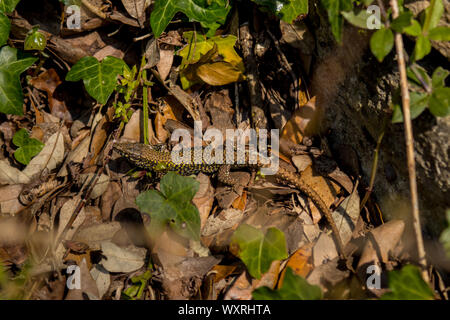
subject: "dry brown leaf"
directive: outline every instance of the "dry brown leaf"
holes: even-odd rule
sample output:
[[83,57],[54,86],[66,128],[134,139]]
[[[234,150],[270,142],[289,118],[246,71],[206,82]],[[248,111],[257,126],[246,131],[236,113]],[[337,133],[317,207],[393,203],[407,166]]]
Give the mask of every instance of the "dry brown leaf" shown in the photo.
[[101,244],[102,255],[106,258],[102,258],[101,264],[107,271],[112,272],[122,272],[127,273],[135,271],[139,269],[144,266],[146,253],[147,250],[144,248],[138,248],[134,246],[129,246],[125,248],[122,248],[109,241],[104,241]]
[[[95,199],[99,197],[105,192],[108,187],[110,180],[109,176],[105,174],[101,174],[91,192],[90,197],[91,199]],[[80,174],[80,179],[83,183],[85,188],[91,185],[95,179],[96,174],[94,173],[89,173],[85,174]]]
[[151,1],[145,0],[121,0],[126,10],[130,16],[138,20],[142,26],[145,21],[145,11],[151,3]]
[[214,189],[211,184],[210,178],[204,174],[199,174],[196,179],[200,184],[199,189],[194,197],[192,201],[199,211],[201,223],[201,228],[203,228],[206,222],[211,211],[214,200]]
[[310,261],[312,254],[312,248],[314,244],[310,243],[305,245],[292,254],[287,263],[281,274],[280,279],[278,283],[278,288],[281,288],[283,282],[287,267],[290,267],[294,272],[296,274],[305,278],[309,273],[312,270],[313,266]]
[[121,50],[116,48],[116,47],[109,45],[103,48],[102,48],[96,52],[93,56],[99,61],[101,61],[108,56],[112,56],[121,59],[125,56],[125,53]]
[[246,190],[244,190],[241,196],[235,199],[232,204],[232,207],[243,212],[244,212],[247,202],[247,196],[248,194]]
[[[81,199],[80,196],[76,196],[70,199],[64,203],[60,210],[58,230],[56,234],[56,238],[60,238],[59,237],[69,221],[74,211]],[[66,234],[64,240],[69,240],[73,238],[73,236],[81,225],[82,225],[86,217],[85,209],[83,207],[78,214],[77,217]],[[62,245],[60,243],[60,248]],[[85,241],[80,241],[83,242]]]
[[168,119],[177,120],[172,109],[170,105],[164,102],[163,102],[160,109],[160,112],[157,113],[155,117],[155,130],[157,139],[161,142],[164,142],[169,138],[169,134],[164,127],[164,125]]
[[102,196],[101,200],[101,204],[100,204],[103,221],[108,221],[111,219],[112,209],[116,201],[123,196],[121,187],[118,183],[113,181],[108,186],[108,187],[105,192]]
[[170,45],[166,45],[166,46],[160,48],[160,59],[158,63],[157,64],[157,69],[161,78],[163,81],[166,79],[170,72],[174,58],[174,47]]
[[19,202],[19,196],[22,191],[23,187],[21,184],[14,184],[12,185],[0,187],[0,212],[4,214],[9,214],[13,215],[23,209],[24,205]]
[[37,77],[30,80],[30,84],[36,88],[44,91],[47,93],[49,106],[51,114],[61,119],[71,121],[72,119],[71,115],[68,110],[64,102],[58,99],[53,96],[54,92],[58,86],[62,83],[58,75],[54,69],[49,69],[42,73]]
[[261,279],[251,279],[251,283],[250,283],[245,270],[234,283],[232,287],[228,290],[223,300],[252,300],[252,292],[257,288],[265,286],[274,289],[276,285],[278,278],[280,270],[280,261],[273,261],[269,269],[266,273],[262,275]]
[[230,208],[225,210],[221,212],[216,216],[212,215],[208,218],[204,227],[202,230],[202,236],[205,237],[212,236],[223,232],[234,227],[237,224],[243,219],[243,211],[238,210]]
[[99,155],[108,137],[109,133],[108,131],[109,125],[111,125],[113,120],[115,109],[112,105],[106,113],[98,123],[95,127],[93,132],[92,137],[90,148],[90,154],[93,156],[88,164],[93,165],[96,161],[97,156]]
[[103,296],[108,290],[111,283],[110,277],[110,273],[99,265],[95,265],[91,270],[90,273],[92,277],[96,283],[99,294],[99,295],[100,300]]
[[236,270],[237,266],[233,265],[215,265],[211,270],[210,272],[215,274],[214,278],[214,282],[216,282],[216,283],[229,276]]
[[305,136],[309,137],[319,132],[320,121],[321,111],[316,106],[316,99],[317,98],[313,97],[304,105],[294,111],[291,118],[285,125],[282,131],[280,139],[284,139],[289,140],[296,144],[300,144]]
[[81,228],[73,238],[74,240],[86,243],[90,248],[94,249],[99,250],[101,242],[112,239],[115,233],[121,230],[121,226],[119,222],[107,222],[86,227],[87,228]]
[[334,241],[331,235],[325,233],[321,233],[317,241],[314,246],[313,251],[313,263],[316,268],[322,265],[322,264],[326,264],[329,260],[332,260],[338,256],[338,252]]
[[[142,115],[143,113],[141,109],[139,109],[134,112],[129,120],[125,126],[123,135],[121,139],[134,142],[139,142],[143,141],[142,122]],[[157,143],[155,137],[151,121],[148,121],[148,129],[149,141],[154,144]]]
[[358,264],[357,270],[358,270],[365,274],[366,270],[363,268],[373,264],[388,263],[389,254],[398,244],[404,232],[405,224],[402,220],[392,220],[370,231],[372,236],[373,237],[368,237],[367,241]]

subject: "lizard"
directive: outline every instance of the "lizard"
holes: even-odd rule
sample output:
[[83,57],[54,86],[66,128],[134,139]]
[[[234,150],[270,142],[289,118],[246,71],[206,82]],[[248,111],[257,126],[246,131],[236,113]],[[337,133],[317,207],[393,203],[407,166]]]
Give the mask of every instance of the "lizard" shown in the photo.
[[[173,171],[182,175],[187,176],[200,173],[211,174],[217,174],[218,180],[227,185],[233,186],[236,182],[230,175],[230,169],[249,168],[257,168],[262,166],[260,163],[256,164],[249,164],[247,155],[243,164],[229,164],[209,163],[203,159],[201,163],[194,163],[194,152],[191,152],[192,160],[188,163],[176,163],[172,161],[171,152],[145,144],[127,142],[121,143],[115,142],[112,148],[134,165],[149,171],[163,173]],[[339,231],[333,218],[330,210],[319,195],[313,188],[303,181],[298,173],[292,172],[279,166],[275,176],[282,184],[295,186],[301,192],[308,196],[325,217],[332,231],[336,245],[338,249],[340,257],[346,264],[348,269],[352,270],[344,250],[344,246]],[[224,160],[226,155],[224,149]]]

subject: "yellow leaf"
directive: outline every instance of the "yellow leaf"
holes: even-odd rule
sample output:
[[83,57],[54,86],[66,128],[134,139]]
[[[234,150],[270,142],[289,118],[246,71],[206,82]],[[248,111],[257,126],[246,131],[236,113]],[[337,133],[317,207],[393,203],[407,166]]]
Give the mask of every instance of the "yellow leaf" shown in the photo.
[[239,81],[243,79],[243,75],[241,71],[228,62],[221,61],[217,62],[203,64],[198,67],[196,72],[198,77],[206,83],[215,86],[225,85],[231,83]]
[[[188,43],[185,47],[177,53],[182,57],[180,77],[183,88],[186,89],[195,84],[201,82],[200,79],[204,80],[198,74],[198,68],[206,64],[220,62],[225,62],[234,68],[233,75],[230,79],[234,77],[236,80],[224,83],[227,84],[236,81],[242,80],[242,74],[245,70],[242,59],[233,48],[238,38],[232,35],[222,36],[216,36],[209,39],[200,34],[191,31],[183,33],[183,36]],[[240,73],[239,77],[236,76],[236,71]],[[219,81],[220,85],[224,84],[223,81]],[[223,67],[218,67],[222,70]]]

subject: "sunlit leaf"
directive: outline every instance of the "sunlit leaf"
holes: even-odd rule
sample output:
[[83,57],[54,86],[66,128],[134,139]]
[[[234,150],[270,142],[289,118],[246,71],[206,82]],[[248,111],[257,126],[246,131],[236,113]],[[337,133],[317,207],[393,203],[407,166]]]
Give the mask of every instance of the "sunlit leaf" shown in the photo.
[[375,32],[372,36],[370,40],[370,47],[372,52],[381,63],[385,57],[392,50],[394,43],[394,37],[392,32],[390,29],[382,28]]
[[287,258],[287,253],[285,237],[283,232],[275,228],[269,228],[265,234],[260,230],[248,225],[242,224],[234,233],[231,240],[231,246],[237,248],[237,254],[239,257],[245,264],[250,275],[257,279],[261,278],[262,274],[268,271],[271,264],[274,260],[279,260]]
[[192,199],[198,190],[199,184],[195,179],[181,176],[173,172],[168,172],[161,180],[160,186],[161,192],[155,190],[151,190],[141,193],[136,199],[136,203],[141,211],[150,215],[151,219],[149,233],[152,237],[156,237],[163,232],[168,225],[176,232],[182,236],[196,240],[198,240],[200,235],[200,218],[198,210],[196,206],[192,204]]
[[212,36],[219,25],[224,23],[231,7],[228,3],[220,1],[213,1],[208,5],[205,1],[197,0],[156,0],[154,6],[152,13],[151,11],[150,23],[153,32],[156,38],[162,33],[177,12],[182,12],[192,20],[200,22],[202,26],[209,29],[208,35]]
[[9,19],[5,14],[1,13],[0,14],[0,46],[2,46],[7,43],[7,39],[8,40],[11,27],[11,24]]
[[423,280],[418,267],[411,265],[406,265],[400,270],[389,272],[388,276],[389,278],[389,288],[391,292],[384,294],[380,299],[387,300],[430,300],[434,298],[433,292],[426,282]]
[[413,53],[413,61],[417,61],[421,59],[428,54],[431,50],[431,45],[430,40],[426,37],[422,35],[419,35],[416,40],[416,44]]
[[35,155],[36,155],[43,149],[44,145],[42,142],[36,139],[30,138],[28,132],[24,129],[19,129],[15,134],[13,138],[13,143],[19,147],[14,153],[16,160],[25,165],[27,165]]
[[109,56],[100,61],[93,57],[84,57],[77,62],[68,73],[66,77],[66,81],[77,81],[82,80],[88,93],[101,104],[105,104],[116,87],[117,81],[117,76],[122,73],[125,65],[124,61],[115,57]]
[[450,87],[442,87],[434,89],[430,97],[429,102],[429,108],[431,113],[436,116],[444,117],[450,115]]
[[430,40],[441,41],[450,41],[450,28],[445,26],[439,26],[441,27],[432,28],[434,29],[430,30],[428,36]]
[[20,79],[20,74],[30,67],[37,59],[33,57],[18,59],[17,55],[18,55],[17,49],[6,46],[0,49],[0,112],[8,114],[23,115],[23,94]]

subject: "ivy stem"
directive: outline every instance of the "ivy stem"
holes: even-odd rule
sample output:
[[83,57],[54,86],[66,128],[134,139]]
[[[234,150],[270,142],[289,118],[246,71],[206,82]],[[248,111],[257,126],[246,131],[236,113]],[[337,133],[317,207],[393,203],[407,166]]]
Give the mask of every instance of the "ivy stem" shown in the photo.
[[[422,276],[426,283],[430,281],[427,271],[427,265],[420,220],[418,198],[414,152],[414,143],[411,118],[410,113],[410,99],[408,87],[403,44],[401,33],[395,32],[395,45],[396,49],[398,66],[400,75],[400,81],[402,101],[402,106],[404,122],[404,129],[406,146],[407,160],[411,198],[411,205],[413,222],[413,226],[415,233],[418,250],[418,258],[422,271]],[[390,5],[392,9],[392,14],[393,20],[399,16],[399,10],[397,0],[390,0]]]
[[149,144],[148,129],[148,117],[149,119],[148,112],[148,92],[150,88],[144,85],[143,88],[143,130],[144,142],[145,144]]

